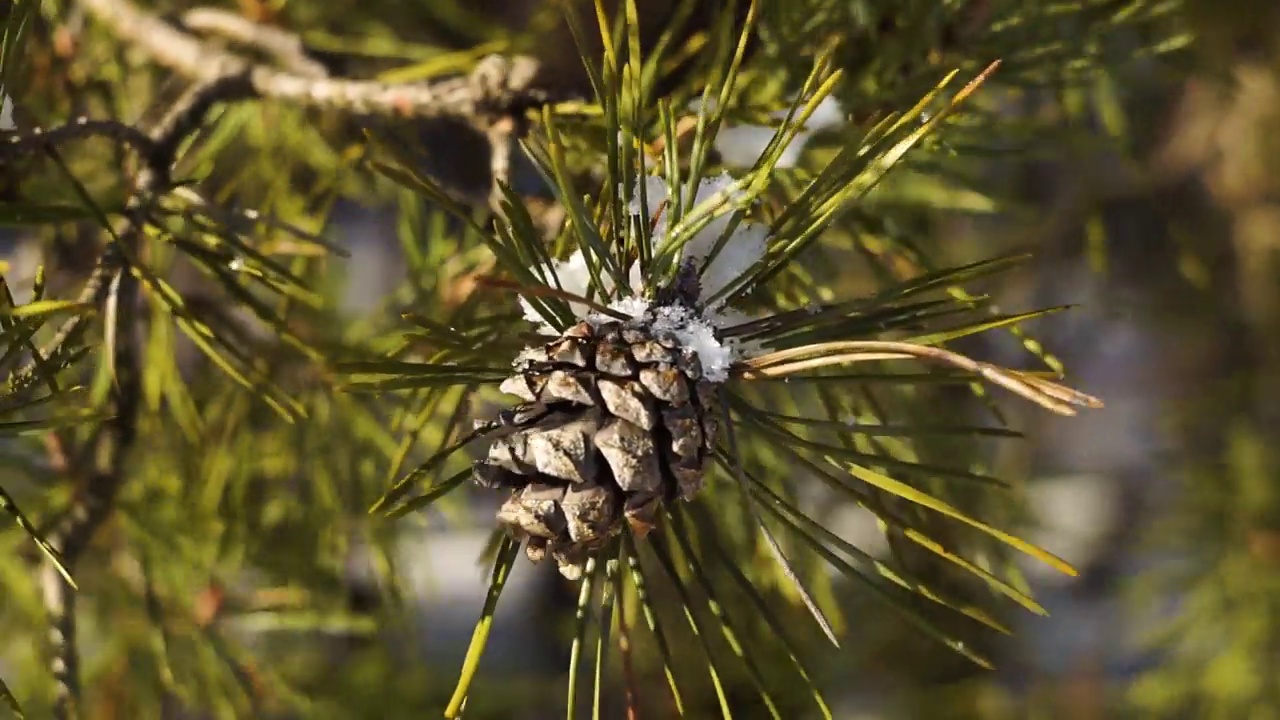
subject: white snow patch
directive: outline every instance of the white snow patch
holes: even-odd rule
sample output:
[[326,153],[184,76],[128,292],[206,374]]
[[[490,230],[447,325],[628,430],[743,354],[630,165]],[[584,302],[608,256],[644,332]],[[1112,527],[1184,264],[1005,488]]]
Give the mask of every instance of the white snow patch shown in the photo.
[[[705,377],[712,382],[723,382],[728,379],[730,367],[740,355],[734,342],[721,342],[716,335],[717,328],[741,322],[736,316],[724,316],[725,325],[720,325],[700,315],[693,309],[680,305],[653,307],[649,301],[639,296],[630,296],[613,301],[608,307],[635,320],[648,316],[650,329],[657,335],[671,335],[681,346],[697,354]],[[616,321],[615,317],[601,313],[592,313],[584,317],[587,321],[597,326]],[[745,317],[740,312],[737,316]]]
[[[767,228],[743,219],[714,257],[707,261],[731,223],[735,213],[726,213],[712,220],[681,247],[681,257],[699,259],[702,298],[711,298],[741,276],[763,257],[766,250]],[[646,206],[658,217],[649,219],[653,224],[652,236],[655,247],[661,247],[667,240],[669,209],[662,204],[670,198],[664,179],[648,175],[644,178]],[[725,172],[717,176],[705,178],[700,182],[692,198],[682,197],[686,212],[699,204],[709,201],[719,193],[727,193],[731,201],[738,201],[745,193],[732,189],[735,180]],[[641,215],[640,196],[637,191],[630,204],[632,214]],[[717,312],[724,301],[718,301],[711,309]]]
[[[642,178],[644,189],[643,198],[651,212],[657,209],[660,205],[669,195],[665,179],[655,175],[647,175]],[[638,216],[643,210],[641,203],[642,197],[641,192],[638,187],[628,205],[631,214]],[[665,220],[665,213],[663,213],[658,222]]]
[[[549,286],[555,287],[555,281],[550,278],[558,279],[560,288],[567,292],[582,296],[586,295],[590,285],[590,278],[585,259],[581,251],[577,251],[564,261],[554,261],[550,269],[546,271]],[[526,320],[546,326],[543,318],[535,306],[521,295],[519,301],[523,310],[523,316]],[[579,303],[571,303],[570,306],[575,315],[581,316],[585,311],[585,306]]]
[[705,378],[712,382],[720,383],[728,379],[730,369],[736,358],[733,348],[722,343],[716,338],[715,327],[708,321],[689,308],[678,305],[655,308],[652,329],[658,334],[669,334],[675,337],[682,346],[694,352],[699,358]]
[[[640,296],[630,296],[615,300],[607,305],[609,309],[627,316],[632,319],[642,318],[651,306],[650,301]],[[602,313],[592,313],[585,316],[585,320],[598,327],[618,320],[614,316]]]
[[4,92],[3,86],[0,86],[0,131],[9,131],[16,130],[17,127],[13,119],[13,114],[14,106],[12,100]]
[[[736,230],[734,234],[707,263],[706,259],[714,249],[718,235],[700,233],[685,246],[684,255],[702,259],[703,267],[700,276],[703,295],[710,298],[739,279],[765,255],[768,229],[762,225],[749,224],[744,221]],[[715,301],[716,307],[724,304],[724,298]]]
[[[758,125],[740,125],[721,129],[717,134],[715,146],[725,164],[736,167],[749,167],[757,161],[775,134],[774,128]],[[809,138],[816,132],[839,124],[844,118],[844,111],[833,97],[826,97],[814,110],[804,128],[795,135],[784,149],[776,167],[787,168],[794,166]],[[773,114],[773,118],[779,120],[785,119],[786,110]]]
[[[681,248],[681,257],[699,260],[702,297],[710,298],[741,277],[765,255],[768,228],[743,219],[714,257],[710,258],[719,239],[729,227],[733,214],[727,213],[711,221]],[[585,256],[580,248],[564,260],[555,261],[545,270],[551,286],[556,286],[555,278],[564,292],[592,299],[618,294],[612,278],[602,272],[600,287],[593,287]],[[650,210],[655,248],[666,242],[669,212],[663,203],[669,198],[665,181],[656,175],[642,178],[645,188],[645,204]],[[726,174],[703,179],[691,198],[686,198],[686,207],[691,208],[725,191],[739,198],[742,191],[730,191],[735,179]],[[540,334],[555,335],[554,331],[528,299],[520,296],[524,319],[539,325]],[[638,264],[629,268],[627,294],[633,296],[644,295]],[[636,192],[629,204],[630,211],[638,217],[642,212],[640,192]],[[570,309],[576,317],[585,317],[590,309],[584,304],[570,302]],[[726,312],[721,299],[707,309],[707,318],[714,320],[716,314]]]
[[[601,271],[601,287],[592,292],[592,278],[583,252],[579,249],[563,261],[553,261],[550,267],[545,270],[549,286],[557,287],[555,280],[559,281],[559,289],[578,296],[593,300],[614,294],[615,288],[611,276],[605,271]],[[539,325],[539,333],[552,336],[557,334],[539,313],[535,306],[521,295],[519,301],[523,310],[523,318]],[[627,289],[634,295],[639,295],[641,290],[640,271],[638,265],[633,265],[629,273]],[[569,302],[570,309],[577,318],[585,317],[590,309],[583,303]]]
[[629,296],[614,301],[609,304],[609,308],[633,318],[638,318],[644,315],[648,310],[650,306],[650,302],[644,298],[639,296]]

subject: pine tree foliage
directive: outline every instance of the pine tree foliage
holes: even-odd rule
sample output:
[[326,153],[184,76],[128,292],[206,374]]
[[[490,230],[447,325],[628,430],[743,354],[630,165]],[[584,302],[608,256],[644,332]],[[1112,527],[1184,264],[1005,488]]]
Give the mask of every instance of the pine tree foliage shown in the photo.
[[1181,539],[1173,549],[1182,551],[1186,564],[1165,568],[1146,579],[1136,600],[1157,608],[1160,591],[1173,591],[1181,600],[1177,607],[1165,610],[1168,619],[1143,639],[1170,660],[1146,674],[1130,690],[1134,704],[1153,717],[1177,717],[1189,712],[1209,716],[1229,716],[1277,706],[1279,699],[1268,669],[1274,664],[1280,636],[1273,618],[1279,592],[1272,569],[1276,560],[1274,483],[1268,482],[1268,471],[1276,462],[1255,433],[1240,425],[1229,430],[1223,453],[1228,462],[1192,469],[1188,482],[1190,498],[1168,521],[1161,536]]
[[[894,2],[676,2],[656,24],[639,2],[550,4],[521,32],[490,29],[461,3],[242,3],[242,12],[85,0],[9,5],[0,52],[0,84],[20,108],[18,129],[0,133],[0,219],[37,235],[47,262],[20,303],[5,286],[0,342],[11,373],[1,402],[6,510],[16,521],[0,563],[9,599],[1,620],[52,673],[26,673],[6,700],[58,717],[150,716],[184,707],[221,717],[360,716],[373,683],[379,702],[443,709],[446,717],[514,716],[507,699],[485,692],[481,656],[522,545],[532,558],[554,555],[577,591],[567,682],[548,703],[599,717],[607,703],[699,716],[706,712],[833,715],[816,662],[849,624],[841,611],[844,581],[967,662],[989,667],[982,636],[1006,631],[1009,607],[1044,614],[1013,567],[1016,553],[1074,572],[1051,553],[1008,533],[1009,500],[976,447],[1013,436],[998,407],[1014,398],[1069,416],[1100,401],[1059,383],[1064,368],[1020,327],[1057,308],[999,309],[979,283],[1019,263],[1024,253],[944,265],[918,231],[940,209],[984,214],[1005,207],[974,167],[995,152],[1034,152],[1045,127],[1001,112],[1009,97],[1096,81],[1117,64],[1182,47],[1175,2]],[[417,518],[466,520],[472,500],[514,498],[483,559],[492,579],[456,685],[380,657],[357,679],[318,657],[361,655],[361,639],[397,626],[397,528]],[[335,204],[353,201],[393,206],[406,275],[370,313],[342,307],[343,248],[332,241]],[[483,191],[443,173],[428,129],[452,121],[480,139]],[[999,368],[948,347],[982,333],[1013,334],[1045,367],[1040,372]],[[858,506],[875,516],[893,551],[884,558],[843,539],[823,522],[823,509]],[[344,568],[357,550],[370,556],[385,603],[373,614],[350,609]],[[769,125],[773,136],[752,163],[726,163],[716,137],[743,124]],[[537,33],[548,28],[567,37],[585,86],[576,98],[545,75],[558,63]],[[823,102],[836,102],[848,122],[811,136],[797,162],[789,154]],[[939,405],[972,394],[991,407],[989,422],[948,412]],[[546,191],[520,191],[513,168],[526,161]],[[421,38],[396,34],[417,21],[434,29]],[[591,428],[566,434],[566,418]]]
[[[1210,214],[1205,242],[1181,242],[1178,259],[1200,272],[1188,273],[1187,291],[1211,318],[1232,317],[1239,324],[1225,328],[1222,336],[1250,349],[1247,353],[1225,357],[1200,396],[1178,405],[1176,436],[1192,444],[1176,480],[1185,489],[1166,518],[1145,535],[1145,547],[1170,558],[1135,579],[1133,606],[1151,609],[1163,598],[1159,623],[1143,636],[1144,646],[1162,660],[1142,673],[1124,697],[1134,708],[1151,717],[1223,717],[1273,714],[1280,703],[1273,672],[1280,646],[1275,616],[1280,589],[1276,584],[1277,534],[1280,520],[1272,397],[1277,379],[1276,328],[1280,314],[1275,295],[1257,288],[1274,286],[1278,268],[1274,254],[1264,251],[1275,231],[1275,223],[1249,223],[1247,216],[1273,204],[1275,150],[1267,131],[1280,109],[1274,94],[1278,76],[1277,9],[1266,3],[1243,5],[1239,16],[1216,13],[1206,2],[1188,2],[1187,13],[1197,27],[1196,55],[1202,94],[1188,93],[1181,121],[1210,119],[1218,125],[1207,142],[1183,159],[1199,176],[1214,205],[1211,214],[1198,207],[1180,208],[1174,222],[1205,222],[1197,214]],[[1214,245],[1230,244],[1236,265],[1229,273],[1215,272]]]

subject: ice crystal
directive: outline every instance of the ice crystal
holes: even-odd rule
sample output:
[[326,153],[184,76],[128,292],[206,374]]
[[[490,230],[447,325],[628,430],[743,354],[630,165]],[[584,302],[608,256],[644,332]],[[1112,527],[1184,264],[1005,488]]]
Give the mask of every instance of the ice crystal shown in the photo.
[[691,309],[681,305],[672,305],[653,308],[652,328],[658,333],[672,335],[684,347],[694,352],[699,358],[704,376],[711,382],[720,383],[726,381],[731,367],[737,356],[732,347],[721,342],[712,323]]

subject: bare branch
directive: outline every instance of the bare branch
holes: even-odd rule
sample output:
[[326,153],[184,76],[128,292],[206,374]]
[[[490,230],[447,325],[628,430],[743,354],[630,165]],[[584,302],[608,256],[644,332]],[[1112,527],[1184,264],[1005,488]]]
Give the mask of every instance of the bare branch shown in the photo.
[[215,8],[197,8],[182,14],[182,25],[192,31],[221,37],[238,44],[258,49],[270,56],[284,69],[304,77],[315,78],[328,78],[328,71],[323,65],[307,55],[302,42],[297,35],[272,26],[260,24],[235,13]]
[[545,94],[532,87],[534,60],[527,58],[489,66],[485,69],[501,68],[506,72],[500,77],[454,78],[424,83],[389,84],[373,81],[315,77],[252,62],[233,53],[216,48],[124,0],[80,0],[83,7],[100,22],[109,27],[120,40],[147,53],[156,62],[195,81],[205,82],[244,71],[255,95],[310,107],[381,116],[415,118],[456,116],[487,124],[487,118],[521,112],[545,101]]
[[146,134],[127,124],[109,120],[92,120],[83,116],[70,123],[50,129],[36,128],[24,133],[12,134],[0,141],[0,158],[16,156],[43,151],[60,145],[64,143],[94,137],[105,137],[127,145],[141,154],[150,154],[154,148],[151,140]]
[[[510,187],[511,163],[516,140],[527,132],[527,119],[519,113],[513,113],[507,116],[497,118],[490,122],[485,129],[490,148],[491,187],[489,201],[492,211],[498,216],[502,216],[503,187]],[[498,55],[490,55],[483,59],[472,72],[471,81],[481,95],[497,98],[508,96],[531,83],[537,68],[533,62],[512,61]]]
[[[241,74],[245,79],[245,96],[276,100],[304,107],[380,118],[417,120],[446,117],[462,118],[488,138],[491,149],[490,209],[500,214],[501,185],[509,180],[513,140],[527,131],[526,110],[548,102],[548,92],[534,86],[538,65],[534,58],[491,55],[481,60],[470,75],[419,83],[393,83],[329,77],[324,68],[306,55],[299,37],[277,28],[264,27],[222,11],[206,9],[191,10],[182,17],[186,30],[136,6],[131,0],[80,0],[78,6],[111,30],[120,41],[148,55],[153,61],[194,81],[203,82]],[[206,32],[267,53],[275,62],[257,62],[198,37],[188,30]]]
[[499,217],[503,216],[502,205],[504,198],[503,187],[510,188],[510,175],[514,141],[511,123],[507,121],[492,124],[486,133],[490,148],[490,163],[491,185],[489,204],[493,213]]

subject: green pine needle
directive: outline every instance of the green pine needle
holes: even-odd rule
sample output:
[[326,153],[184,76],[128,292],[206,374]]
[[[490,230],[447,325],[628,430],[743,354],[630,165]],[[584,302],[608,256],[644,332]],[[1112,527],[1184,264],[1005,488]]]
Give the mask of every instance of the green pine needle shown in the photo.
[[460,718],[468,696],[468,691],[475,676],[486,645],[499,599],[519,553],[520,548],[519,543],[505,537],[499,546],[495,560],[489,587],[479,621],[476,625],[462,665],[460,677],[444,713],[446,719]]

